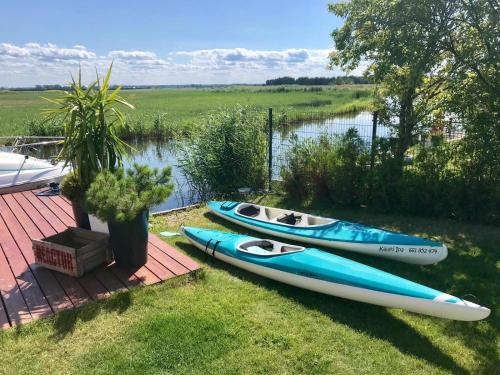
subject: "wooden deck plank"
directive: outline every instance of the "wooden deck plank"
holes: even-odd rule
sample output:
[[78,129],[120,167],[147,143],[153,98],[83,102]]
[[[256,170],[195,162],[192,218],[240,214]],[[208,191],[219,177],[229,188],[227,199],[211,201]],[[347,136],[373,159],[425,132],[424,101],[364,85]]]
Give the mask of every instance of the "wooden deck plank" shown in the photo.
[[71,300],[68,296],[65,289],[63,287],[58,281],[55,275],[56,272],[40,267],[34,266],[32,270],[45,296],[48,301],[54,312],[58,312],[66,309],[71,308],[74,306]]
[[[12,194],[16,200],[25,211],[27,213],[44,236],[50,236],[66,229],[68,227],[58,219],[46,205],[37,198],[32,192],[27,192],[31,194],[25,195],[22,193],[16,193]],[[70,277],[60,277],[58,272],[53,272],[56,279],[62,287],[73,305],[76,306],[80,305],[89,301],[91,296],[82,286],[78,281],[74,280],[70,281]],[[46,214],[51,218],[50,223],[45,217]],[[59,281],[63,278],[63,282]]]
[[60,195],[53,195],[55,196],[43,197],[35,196],[39,199],[44,201],[48,201],[52,202],[51,206],[60,208],[65,214],[71,218],[73,218],[74,217],[73,212],[73,206],[69,203],[64,200]]
[[92,299],[95,300],[109,296],[110,294],[107,290],[96,277],[93,273],[87,273],[78,279],[78,280],[82,286]]
[[91,301],[92,299],[76,278],[58,272],[54,272],[54,275],[59,282],[64,288],[73,305],[77,307],[87,303]]
[[21,292],[3,251],[0,245],[0,292],[4,303],[7,310],[6,313],[12,325],[28,322],[32,319],[27,305]]
[[155,259],[154,258],[149,256],[146,264],[144,267],[148,269],[153,273],[161,280],[166,280],[170,278],[175,276],[175,274],[173,273],[161,264]]
[[113,264],[101,267],[78,279],[34,265],[34,257],[31,247],[31,240],[55,234],[75,225],[70,201],[60,196],[36,196],[32,190],[18,193],[0,195],[0,329],[16,325],[69,308],[79,306],[93,300],[106,297],[115,292],[125,290],[137,285],[151,285],[198,268],[196,263],[151,234],[148,246],[149,257],[146,265],[138,268],[125,269]]
[[134,286],[140,285],[144,285],[144,284],[137,276],[133,271],[134,270],[127,270],[121,267],[119,267],[115,262],[107,267],[111,272],[120,279],[120,281],[130,288]]
[[123,283],[106,267],[102,266],[97,268],[93,272],[96,277],[107,290],[111,293],[127,290],[127,288],[124,283]]
[[197,270],[199,267],[199,265],[187,256],[181,253],[157,237],[155,234],[149,233],[149,241],[159,249],[181,264],[186,267],[191,271]]
[[[21,238],[24,232],[17,221],[7,220],[9,227],[5,223],[6,217],[10,219],[11,212],[3,199],[0,199],[0,229],[0,241],[6,257],[16,278],[19,287],[33,318],[36,318],[52,314],[52,310],[29,266],[28,260],[24,256],[14,238],[18,237]],[[31,242],[26,252],[31,251],[31,244]],[[31,258],[34,256],[31,252]]]
[[151,285],[159,282],[163,280],[157,276],[146,267],[144,267],[144,266],[137,269],[130,269],[130,271],[133,271],[138,278],[143,284],[147,285]]
[[[65,224],[61,221],[41,202],[33,195],[33,199],[28,200],[22,193],[14,193],[12,195],[23,209],[28,215],[45,237],[61,232],[67,228]],[[45,219],[50,217],[50,223]]]
[[5,329],[10,327],[10,325],[8,317],[4,307],[3,300],[3,299],[0,293],[0,329]]
[[50,221],[53,217],[57,217],[61,221],[67,226],[74,226],[75,224],[74,217],[70,216],[62,209],[51,200],[51,197],[44,197],[36,196],[32,193],[30,194],[40,202],[44,204],[52,213],[45,216]]
[[[42,288],[54,311],[58,311],[62,308],[79,305],[86,301],[90,300],[88,295],[77,282],[69,282],[67,278],[64,283],[59,281],[58,272],[45,270],[43,272],[41,267],[38,271],[44,282],[40,281]],[[22,208],[25,208],[30,217],[36,220],[37,230],[35,230],[31,227],[25,227],[30,238],[41,238],[40,232],[43,228],[43,235],[48,236],[56,233],[61,229],[63,230],[67,228],[62,222],[57,219],[47,206],[40,202],[36,196],[30,192],[28,196],[23,193],[13,194],[18,203],[23,202]],[[48,213],[52,219],[50,224],[42,213]],[[34,205],[29,200],[31,195]],[[32,253],[30,244],[30,255]],[[40,213],[37,208],[41,209]]]
[[[0,196],[0,209],[5,209],[4,215],[9,218],[6,220],[10,225],[11,230],[16,234],[14,238],[19,248],[23,254],[44,295],[53,311],[58,311],[67,307],[72,304],[66,293],[56,279],[52,272],[41,268],[37,269],[33,267],[34,257],[31,247],[31,238],[41,238],[44,236],[36,225],[29,219],[37,215],[30,210],[30,216],[25,212],[12,195],[3,197],[14,217],[10,216],[3,204],[2,198]],[[52,230],[45,235],[55,234],[54,228],[49,226]],[[40,219],[37,223],[44,224]]]
[[152,243],[148,243],[148,254],[169,270],[176,275],[181,275],[190,272],[188,269],[177,262],[165,253],[156,248]]
[[[61,196],[50,196],[48,198],[62,209],[69,217],[73,217],[73,214],[72,205],[64,200],[63,200]],[[42,198],[44,197],[39,197]]]
[[[28,210],[27,212],[18,202],[15,198],[14,194],[10,195],[2,196],[17,220],[25,230],[28,233],[32,233],[33,237],[31,238],[42,238],[44,234],[39,229],[37,224],[38,220],[37,214],[40,214],[32,207],[27,206]],[[52,232],[55,231],[51,228]],[[27,203],[23,201],[23,204]]]

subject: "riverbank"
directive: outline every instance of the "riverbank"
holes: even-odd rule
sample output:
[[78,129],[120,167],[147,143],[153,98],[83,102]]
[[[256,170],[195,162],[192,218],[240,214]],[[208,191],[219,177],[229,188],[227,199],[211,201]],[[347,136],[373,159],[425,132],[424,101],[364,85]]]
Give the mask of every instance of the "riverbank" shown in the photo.
[[[319,112],[333,114],[349,113],[368,109],[372,102],[370,85],[347,85],[343,86],[320,86],[316,87],[298,86],[269,87],[261,86],[249,87],[233,86],[222,89],[195,88],[184,89],[124,90],[122,95],[137,108],[133,111],[124,110],[132,130],[124,135],[130,137],[135,136],[140,137],[161,136],[171,138],[180,135],[186,135],[195,130],[203,116],[217,109],[238,104],[247,105],[264,110],[270,107],[295,113],[314,113]],[[54,98],[59,94],[55,91],[33,92],[13,92],[5,91],[0,93],[0,135],[59,135],[61,131],[59,124],[41,124],[40,110],[52,106],[41,97]]]
[[[462,295],[471,293],[483,304],[492,308],[492,316],[481,322],[456,322],[409,313],[401,310],[383,308],[309,292],[256,276],[208,257],[178,236],[164,239],[197,261],[204,269],[203,274],[191,279],[177,280],[153,287],[139,288],[45,319],[0,334],[0,342],[4,356],[4,366],[13,374],[33,372],[94,373],[218,373],[222,368],[224,373],[357,373],[443,374],[493,373],[498,366],[497,339],[499,334],[498,309],[498,289],[496,285],[496,245],[500,240],[497,228],[445,220],[372,214],[361,210],[335,210],[324,208],[312,212],[430,237],[445,241],[449,246],[449,257],[438,265],[421,267],[338,252],[342,255],[442,290]],[[152,219],[152,232],[177,231],[181,224],[244,233],[251,233],[208,214],[205,206]],[[263,204],[292,206],[278,196],[256,197]]]

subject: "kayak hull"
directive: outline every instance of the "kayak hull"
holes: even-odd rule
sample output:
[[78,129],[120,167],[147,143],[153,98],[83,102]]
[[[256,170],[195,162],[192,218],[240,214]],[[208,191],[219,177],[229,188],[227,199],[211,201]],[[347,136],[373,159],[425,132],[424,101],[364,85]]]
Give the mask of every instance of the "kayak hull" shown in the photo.
[[[215,242],[207,244],[203,239],[197,237],[195,232],[202,230],[197,228],[184,228],[183,232],[191,243],[201,250],[214,257],[229,264],[264,277],[307,290],[366,303],[393,308],[399,308],[409,311],[442,318],[465,321],[472,321],[484,319],[490,314],[490,310],[471,302],[462,300],[445,293],[433,290],[415,283],[409,282],[417,287],[435,292],[435,298],[428,299],[370,289],[310,276],[305,272],[298,270],[294,272],[285,271],[255,263],[244,259],[240,259],[223,250],[222,244],[213,249]],[[383,277],[388,275],[406,282],[408,281],[375,269],[322,251],[322,256],[336,257],[336,261],[346,261],[348,266],[356,265],[371,272],[375,275],[379,274]],[[253,237],[241,236],[242,241]],[[306,249],[306,251],[312,250],[321,252],[315,249]]]
[[[221,209],[221,202],[209,202],[208,207],[212,213],[224,219],[249,229],[269,235],[314,245],[396,260],[405,263],[425,265],[438,263],[447,257],[448,253],[446,245],[433,241],[406,235],[363,226],[338,220],[333,225],[326,225],[324,229],[319,227],[313,228],[295,228],[275,223],[268,223],[241,216],[236,212],[237,208],[226,210]],[[351,237],[366,237],[366,240],[343,239],[337,236],[334,228],[340,225],[354,226],[357,233]],[[384,242],[384,236],[375,237],[370,235],[363,236],[363,230],[376,231],[382,233],[387,233],[392,236],[391,241]],[[398,237],[402,241],[398,243]]]

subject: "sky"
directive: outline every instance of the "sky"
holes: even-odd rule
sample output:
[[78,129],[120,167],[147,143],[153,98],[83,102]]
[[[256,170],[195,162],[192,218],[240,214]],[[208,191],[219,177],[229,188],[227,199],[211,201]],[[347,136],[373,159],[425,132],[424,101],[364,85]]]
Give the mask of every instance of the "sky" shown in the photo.
[[205,84],[262,83],[267,79],[283,76],[329,76],[346,74],[339,69],[327,70],[328,54],[333,48],[332,30],[342,25],[342,20],[327,11],[328,0],[216,0],[208,1],[176,0],[96,1],[24,0],[14,1],[0,0],[0,86],[9,87],[32,86],[38,84],[66,84],[81,66],[84,80],[94,79],[96,69],[102,74],[113,60],[113,84]]

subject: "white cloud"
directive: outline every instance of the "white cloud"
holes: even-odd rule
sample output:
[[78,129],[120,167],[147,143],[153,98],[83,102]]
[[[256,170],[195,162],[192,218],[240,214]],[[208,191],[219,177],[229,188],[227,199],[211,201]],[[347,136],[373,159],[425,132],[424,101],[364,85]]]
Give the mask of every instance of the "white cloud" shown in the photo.
[[326,69],[329,49],[321,49],[252,50],[244,48],[212,49],[173,52],[165,56],[158,56],[155,52],[135,50],[130,51],[120,50],[113,50],[104,55],[100,55],[84,46],[77,45],[67,48],[51,44],[28,43],[23,45],[16,45],[9,43],[0,43],[0,86],[31,86],[37,84],[68,83],[71,74],[76,74],[80,65],[84,77],[95,78],[95,69],[102,72],[114,60],[113,82],[120,84],[181,84],[198,83],[202,84],[219,83],[261,83],[268,79],[284,75],[297,76],[322,76],[343,74],[340,70],[330,71]]
[[96,57],[95,53],[87,50],[85,47],[77,45],[71,48],[60,48],[53,44],[49,43],[45,44],[31,43],[24,44],[23,46],[18,46],[8,43],[0,43],[0,55],[10,56],[11,57],[26,58],[30,57],[34,58],[53,59],[91,59]]
[[146,51],[128,51],[119,50],[115,51],[108,52],[108,56],[112,58],[125,59],[123,60],[132,59],[149,60],[153,60],[157,58],[155,53]]

